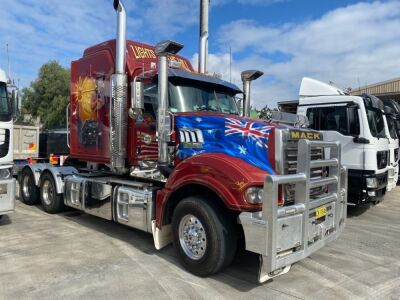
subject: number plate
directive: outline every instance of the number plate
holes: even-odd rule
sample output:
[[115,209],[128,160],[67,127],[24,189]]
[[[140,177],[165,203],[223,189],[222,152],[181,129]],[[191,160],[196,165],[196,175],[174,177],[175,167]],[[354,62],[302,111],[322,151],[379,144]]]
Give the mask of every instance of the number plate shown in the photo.
[[327,210],[325,206],[324,206],[317,208],[315,212],[315,215],[316,219],[320,218],[325,216],[327,212]]

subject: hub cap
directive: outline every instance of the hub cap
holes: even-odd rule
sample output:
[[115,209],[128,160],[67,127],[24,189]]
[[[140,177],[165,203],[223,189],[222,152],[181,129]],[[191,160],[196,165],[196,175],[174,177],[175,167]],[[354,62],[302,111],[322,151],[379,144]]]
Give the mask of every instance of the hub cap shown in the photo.
[[42,195],[43,201],[44,201],[46,205],[50,205],[52,201],[54,193],[52,183],[51,185],[50,181],[46,180],[44,183],[42,191]]
[[189,214],[184,216],[181,220],[179,224],[179,236],[180,244],[183,250],[188,257],[194,260],[199,260],[204,256],[206,249],[207,243],[207,239],[205,230],[202,224],[199,219],[194,216]]
[[22,184],[22,188],[23,192],[25,198],[29,198],[31,193],[30,190],[30,176],[26,176],[28,175],[24,176]]

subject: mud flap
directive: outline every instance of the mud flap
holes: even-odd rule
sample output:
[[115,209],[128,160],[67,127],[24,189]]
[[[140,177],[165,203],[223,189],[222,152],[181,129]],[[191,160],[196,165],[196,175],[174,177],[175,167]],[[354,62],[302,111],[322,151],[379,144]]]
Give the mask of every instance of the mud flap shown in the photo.
[[267,267],[267,257],[263,255],[259,255],[260,261],[259,275],[258,278],[259,283],[263,283],[271,279],[280,275],[286,274],[290,269],[292,265],[289,265],[269,273],[268,274]]

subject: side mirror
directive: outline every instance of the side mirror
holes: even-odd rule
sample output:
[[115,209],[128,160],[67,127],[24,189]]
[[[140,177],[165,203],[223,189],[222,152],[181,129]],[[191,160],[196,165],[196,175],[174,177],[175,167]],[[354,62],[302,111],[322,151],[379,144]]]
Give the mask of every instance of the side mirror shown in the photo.
[[134,81],[131,82],[131,107],[129,110],[129,115],[131,118],[136,119],[140,116],[142,115],[144,107],[144,86],[143,82],[138,79],[138,77],[135,77]]
[[19,116],[19,97],[18,90],[12,90],[11,95],[11,100],[12,112],[12,116],[14,120]]
[[369,144],[370,142],[369,140],[363,137],[356,136],[353,138],[353,142],[355,143],[364,144]]
[[238,97],[233,98],[235,99],[236,104],[239,115],[242,115],[242,103],[243,99]]

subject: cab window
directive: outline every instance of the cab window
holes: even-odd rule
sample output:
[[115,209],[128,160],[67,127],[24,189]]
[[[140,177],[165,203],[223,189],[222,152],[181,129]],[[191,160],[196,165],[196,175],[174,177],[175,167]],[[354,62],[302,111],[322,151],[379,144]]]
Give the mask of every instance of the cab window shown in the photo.
[[334,107],[315,107],[307,109],[307,113],[306,113],[310,123],[310,128],[317,130],[328,131],[336,131],[344,135],[358,135],[360,128],[359,123],[358,112],[357,108],[350,107],[344,106],[338,106]]

